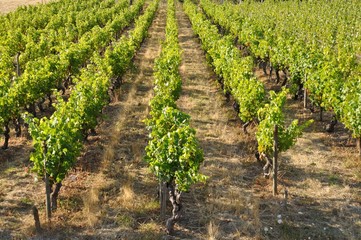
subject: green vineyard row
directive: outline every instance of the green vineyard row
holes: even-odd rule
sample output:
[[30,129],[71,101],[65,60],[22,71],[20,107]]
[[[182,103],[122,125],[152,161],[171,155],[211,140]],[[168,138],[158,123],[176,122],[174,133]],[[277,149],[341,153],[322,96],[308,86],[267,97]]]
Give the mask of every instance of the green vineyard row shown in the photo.
[[289,71],[291,91],[295,91],[303,87],[307,90],[312,103],[324,109],[333,111],[338,119],[351,131],[354,137],[361,138],[361,28],[360,1],[329,1],[298,2],[294,1],[276,2],[268,1],[264,3],[253,3],[236,5],[229,3],[218,5],[209,0],[201,0],[201,6],[210,18],[234,37],[244,48],[249,49],[253,57],[265,62],[269,62],[274,69]]
[[[151,171],[155,174],[162,186],[166,186],[167,191],[164,190],[164,187],[160,187],[161,192],[160,196],[165,196],[166,192],[169,193],[169,198],[173,208],[172,217],[168,219],[166,224],[168,233],[172,233],[175,222],[180,218],[181,201],[180,197],[182,192],[189,190],[191,184],[200,181],[205,180],[205,176],[199,173],[200,165],[203,161],[203,152],[199,145],[195,130],[190,125],[190,116],[179,110],[177,107],[176,101],[180,96],[182,81],[179,71],[179,67],[181,62],[181,52],[178,37],[178,28],[175,9],[175,0],[168,0],[167,10],[166,33],[166,38],[162,45],[162,49],[159,57],[155,60],[154,73],[154,95],[150,102],[151,109],[150,116],[146,121],[147,128],[150,132],[148,144],[146,148],[146,160],[150,167]],[[161,209],[166,209],[165,200],[161,197]]]
[[181,60],[180,49],[178,39],[178,28],[175,15],[175,9],[174,0],[168,0],[166,31],[166,38],[162,45],[162,50],[160,56],[156,59],[154,69],[154,95],[150,103],[151,109],[150,114],[150,118],[146,120],[147,127],[150,131],[150,139],[145,151],[147,152],[146,159],[149,164],[151,169],[160,181],[170,184],[176,184],[180,191],[187,191],[192,183],[199,181],[204,177],[198,173],[200,164],[203,160],[203,153],[199,146],[195,134],[195,130],[189,126],[190,116],[184,113],[177,108],[176,101],[180,96],[182,82],[179,71]]
[[[64,81],[73,82],[71,79],[80,74],[80,69],[87,64],[92,55],[103,51],[112,41],[116,40],[116,37],[120,31],[130,24],[142,8],[144,1],[140,1],[128,8],[127,1],[121,1],[111,8],[112,18],[101,28],[97,25],[87,31],[76,43],[68,40],[60,40],[48,49],[56,49],[55,52],[47,51],[35,57],[26,64],[26,68],[20,76],[11,81],[8,81],[0,90],[0,126],[5,127],[5,133],[6,135],[4,147],[7,147],[9,124],[11,120],[18,119],[22,109],[33,105],[47,95],[51,101],[51,94],[53,90],[64,84]],[[33,109],[33,115],[36,111]]]
[[277,125],[279,130],[278,134],[280,141],[278,145],[278,151],[285,151],[295,144],[296,139],[302,134],[302,129],[310,123],[299,125],[298,120],[294,120],[288,127],[286,125],[282,109],[284,105],[287,92],[285,89],[277,94],[271,90],[268,98],[263,84],[255,78],[252,71],[253,61],[250,57],[242,57],[240,52],[234,45],[233,39],[228,36],[222,37],[218,32],[217,27],[210,22],[201,12],[197,10],[197,6],[190,1],[186,0],[184,4],[185,12],[189,17],[195,32],[202,41],[202,46],[208,55],[217,75],[223,79],[224,90],[230,93],[236,101],[238,115],[243,122],[255,121],[259,122],[256,135],[258,144],[258,151],[265,156],[269,157],[273,154],[274,126]]
[[[56,183],[58,189],[67,173],[73,166],[81,150],[85,132],[90,129],[95,127],[98,118],[101,114],[102,109],[108,102],[109,97],[108,90],[111,84],[110,79],[115,76],[114,70],[120,71],[121,67],[123,73],[130,64],[132,59],[143,40],[147,35],[148,29],[155,15],[159,1],[153,1],[145,11],[145,13],[136,20],[134,29],[129,32],[129,36],[123,36],[119,41],[108,47],[104,56],[98,54],[93,56],[91,62],[86,69],[83,69],[73,90],[67,102],[63,101],[61,97],[58,97],[58,102],[55,106],[56,110],[50,118],[45,117],[41,119],[34,118],[27,114],[24,117],[29,125],[29,132],[33,140],[34,147],[34,151],[29,158],[34,164],[33,170],[41,177],[47,179],[50,186]],[[123,54],[114,61],[112,53],[119,53]]]

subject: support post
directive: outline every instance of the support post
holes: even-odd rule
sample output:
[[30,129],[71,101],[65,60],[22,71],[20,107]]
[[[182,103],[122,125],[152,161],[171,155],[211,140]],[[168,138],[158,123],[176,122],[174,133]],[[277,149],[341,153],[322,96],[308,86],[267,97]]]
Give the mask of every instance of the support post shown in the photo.
[[46,202],[46,215],[49,222],[50,222],[51,218],[51,198],[50,196],[51,192],[51,188],[49,178],[49,176],[46,171],[46,164],[47,158],[46,160],[47,147],[45,142],[43,142],[43,148],[44,166],[44,178],[45,184]]
[[167,190],[167,184],[164,182],[160,182],[159,184],[159,188],[160,212],[161,218],[164,219],[166,215],[166,207],[168,193],[167,195],[168,188]]
[[3,135],[4,133],[4,143],[2,149],[7,149],[8,147],[10,136],[10,132],[9,123],[8,121],[5,125]]
[[39,215],[38,210],[35,205],[34,205],[32,209],[34,218],[36,232],[37,234],[41,233],[41,229],[42,231],[41,227]]
[[273,196],[277,195],[277,182],[278,166],[278,162],[277,164],[278,158],[278,125],[275,125],[274,128],[274,135],[273,152]]

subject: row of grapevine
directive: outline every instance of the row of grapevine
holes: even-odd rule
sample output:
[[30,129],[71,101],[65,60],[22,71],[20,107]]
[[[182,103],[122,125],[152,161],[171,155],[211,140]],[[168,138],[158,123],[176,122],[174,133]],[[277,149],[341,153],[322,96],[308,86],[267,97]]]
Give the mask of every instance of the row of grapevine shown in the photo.
[[[0,40],[1,62],[2,64],[0,70],[4,78],[1,79],[3,88],[6,86],[10,87],[12,80],[16,73],[13,64],[13,58],[16,54],[17,76],[26,70],[28,61],[34,61],[38,59],[52,54],[54,55],[72,46],[71,44],[78,42],[81,37],[86,33],[90,34],[93,27],[98,26],[104,27],[103,21],[107,22],[115,17],[120,10],[128,7],[127,1],[122,1],[117,3],[108,2],[111,4],[103,5],[99,0],[88,3],[88,9],[76,8],[74,4],[68,6],[63,12],[53,15],[48,24],[43,29],[35,29],[29,26],[26,30],[8,27],[6,34]],[[100,20],[89,21],[80,17],[90,15]],[[79,34],[78,28],[82,28],[87,24],[87,30]],[[68,38],[68,34],[72,34],[77,37]],[[78,4],[82,7],[82,1]],[[53,20],[58,24],[52,24]],[[80,21],[81,18],[85,21]]]
[[[115,69],[123,68],[123,73],[129,65],[136,51],[145,37],[157,9],[159,1],[153,1],[148,7],[143,15],[138,18],[132,31],[130,31],[128,37],[123,36],[119,41],[112,46],[108,47],[106,56],[94,55],[89,65],[84,69],[76,80],[77,82],[67,102],[63,101],[59,95],[57,105],[55,106],[56,110],[50,118],[45,117],[39,120],[27,114],[24,117],[29,125],[29,133],[33,139],[34,151],[29,158],[34,164],[33,170],[42,178],[45,179],[46,189],[47,217],[51,218],[51,208],[56,210],[56,203],[61,184],[67,173],[74,165],[81,150],[84,133],[88,130],[96,126],[98,117],[101,115],[102,108],[108,103],[108,90],[111,84],[111,78],[116,74]],[[125,54],[117,58],[117,62],[114,62],[111,52]],[[55,189],[51,188],[56,184]]]
[[[120,2],[115,7],[114,18],[106,24],[103,28],[95,27],[88,32],[76,43],[61,42],[61,49],[56,53],[51,53],[28,63],[24,73],[10,84],[8,89],[4,89],[0,97],[0,125],[4,125],[7,130],[5,132],[6,136],[4,146],[6,149],[9,135],[8,130],[9,121],[19,118],[19,114],[22,108],[33,104],[40,99],[48,95],[49,99],[54,88],[58,88],[59,85],[62,85],[64,80],[68,80],[80,73],[80,68],[87,63],[88,59],[95,53],[103,49],[115,39],[116,34],[129,25],[142,8],[144,0],[137,2],[129,8],[125,8],[127,1]],[[35,114],[34,108],[32,113]]]
[[[56,52],[65,47],[71,42],[76,42],[85,33],[95,26],[103,26],[119,9],[127,7],[127,0],[117,4],[113,1],[108,1],[108,4],[103,4],[98,0],[89,1],[87,8],[83,1],[77,4],[67,2],[60,6],[55,12],[45,7],[41,9],[48,11],[46,15],[43,11],[41,17],[47,16],[38,27],[27,24],[32,22],[31,16],[25,12],[21,16],[16,19],[11,18],[4,23],[4,34],[0,36],[0,46],[2,64],[0,70],[5,74],[9,74],[7,81],[11,81],[12,78],[24,71],[28,61],[47,55],[52,52]],[[13,64],[15,56],[16,58],[15,63],[17,66],[16,73]],[[89,21],[86,16],[92,16],[95,20]]]
[[[162,50],[160,56],[156,59],[154,69],[154,96],[150,102],[151,109],[150,116],[146,121],[147,128],[150,132],[150,138],[146,150],[146,160],[149,164],[151,170],[156,176],[161,184],[160,186],[164,185],[168,188],[169,196],[173,208],[172,217],[168,219],[166,224],[168,233],[172,232],[175,223],[180,217],[181,202],[180,197],[182,192],[188,190],[191,184],[206,179],[199,172],[200,165],[203,160],[203,152],[200,147],[194,129],[190,127],[190,116],[179,110],[176,105],[176,101],[180,95],[182,82],[179,71],[179,66],[181,61],[180,50],[178,39],[178,29],[175,11],[175,0],[168,0],[167,11],[166,34],[166,38],[162,45]],[[161,197],[161,204],[162,214],[164,214],[165,208],[165,198]],[[165,196],[165,191],[161,191],[160,196]]]
[[304,87],[313,103],[321,108],[321,115],[323,109],[332,110],[337,118],[347,127],[358,140],[359,148],[361,155],[361,146],[360,142],[361,134],[361,66],[360,62],[361,56],[361,18],[359,13],[360,1],[339,1],[325,2],[319,1],[307,2],[293,2],[295,1],[240,4],[239,6],[227,3],[218,5],[208,0],[202,0],[201,5],[205,12],[220,26],[237,38],[240,44],[249,49],[254,57],[270,63],[275,69],[284,69],[289,72],[291,92]]
[[[285,151],[295,144],[296,140],[302,133],[302,131],[310,122],[300,125],[297,120],[293,120],[291,124],[287,126],[282,112],[288,90],[284,89],[278,94],[271,90],[267,100],[263,84],[254,77],[252,70],[253,62],[250,57],[242,57],[240,52],[234,45],[232,38],[228,36],[222,37],[218,32],[217,27],[210,22],[202,13],[197,10],[197,6],[189,0],[185,0],[184,7],[186,13],[190,19],[193,29],[202,41],[202,47],[210,57],[212,64],[217,75],[222,77],[224,81],[224,89],[232,94],[237,104],[237,111],[242,121],[249,121],[254,119],[259,123],[256,135],[258,146],[259,156],[266,160],[266,164],[264,168],[265,176],[269,175],[271,170],[275,171],[277,166],[272,167],[270,160],[271,156],[276,152]],[[278,146],[274,147],[274,139],[275,135],[279,137]],[[276,125],[277,131],[273,131]]]
[[[111,0],[106,0],[102,1],[96,0],[80,0],[75,2],[71,0],[62,0],[58,1],[53,1],[47,4],[29,5],[20,6],[16,10],[5,15],[0,15],[0,36],[6,34],[9,29],[18,29],[22,32],[25,32],[28,28],[39,29],[43,29],[50,25],[56,24],[61,20],[71,18],[77,18],[76,13],[84,16],[80,17],[83,18],[86,16],[80,13],[87,9],[91,9],[96,6],[99,8],[106,9],[111,7],[117,1]],[[65,13],[74,11],[74,15],[67,16]]]

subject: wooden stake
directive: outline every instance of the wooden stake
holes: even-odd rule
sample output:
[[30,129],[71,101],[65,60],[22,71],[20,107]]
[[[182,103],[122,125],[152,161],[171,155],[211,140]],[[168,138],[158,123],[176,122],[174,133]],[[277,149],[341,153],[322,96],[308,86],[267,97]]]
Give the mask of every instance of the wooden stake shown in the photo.
[[274,127],[274,136],[273,151],[274,155],[273,153],[273,196],[277,195],[277,174],[278,166],[277,162],[278,154],[278,127],[276,124]]
[[51,219],[51,200],[50,196],[51,192],[50,185],[49,176],[46,171],[46,164],[47,158],[46,160],[47,147],[45,142],[43,142],[43,148],[44,166],[44,176],[45,184],[46,202],[46,215],[49,222]]
[[45,173],[45,182],[46,198],[46,215],[48,219],[49,222],[51,219],[51,207],[50,192],[51,192],[50,190],[50,186],[49,177],[47,173]]
[[33,205],[33,208],[32,209],[35,223],[35,227],[36,231],[37,234],[41,232],[42,230],[41,228],[39,215],[38,210],[35,205],[34,207]]
[[162,219],[165,218],[166,214],[166,210],[167,196],[168,196],[167,191],[167,184],[164,182],[160,182],[159,188],[160,194],[159,193],[160,201],[160,214]]
[[307,106],[307,99],[308,95],[307,97],[307,91],[305,87],[304,90],[304,107],[306,110]]

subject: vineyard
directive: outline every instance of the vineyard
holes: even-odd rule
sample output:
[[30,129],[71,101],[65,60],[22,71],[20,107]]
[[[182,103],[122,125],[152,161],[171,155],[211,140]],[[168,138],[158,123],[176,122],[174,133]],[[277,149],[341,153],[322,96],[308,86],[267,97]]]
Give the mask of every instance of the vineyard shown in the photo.
[[360,1],[245,1],[183,0],[58,0],[15,8],[1,5],[0,26],[0,140],[0,239],[361,239],[361,28]]

